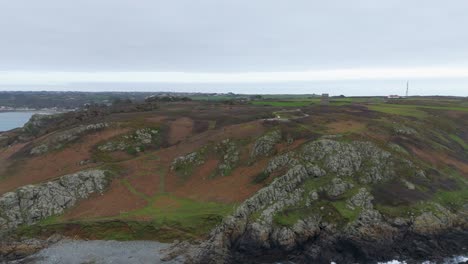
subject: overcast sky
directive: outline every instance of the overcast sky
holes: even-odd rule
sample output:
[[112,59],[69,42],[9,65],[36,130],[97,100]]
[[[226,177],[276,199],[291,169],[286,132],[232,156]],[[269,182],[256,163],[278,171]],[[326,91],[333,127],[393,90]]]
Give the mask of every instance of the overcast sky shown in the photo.
[[326,93],[351,95],[401,93],[407,79],[411,80],[411,91],[416,94],[439,94],[468,95],[468,0],[378,0],[330,0],[324,1],[302,0],[42,0],[0,0],[0,90],[146,90],[259,93]]

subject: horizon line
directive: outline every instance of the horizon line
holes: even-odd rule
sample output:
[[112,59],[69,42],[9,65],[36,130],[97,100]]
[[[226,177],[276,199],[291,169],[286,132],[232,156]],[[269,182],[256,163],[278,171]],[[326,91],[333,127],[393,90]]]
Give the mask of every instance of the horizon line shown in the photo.
[[435,67],[369,68],[352,68],[328,70],[289,71],[255,72],[232,72],[226,73],[206,72],[194,73],[196,72],[154,71],[99,71],[95,72],[87,71],[0,71],[0,85],[62,85],[84,83],[163,83],[186,84],[202,84],[231,83],[235,84],[250,83],[274,83],[297,82],[324,81],[369,80],[398,80],[419,79],[468,78],[468,67],[444,67],[439,66]]

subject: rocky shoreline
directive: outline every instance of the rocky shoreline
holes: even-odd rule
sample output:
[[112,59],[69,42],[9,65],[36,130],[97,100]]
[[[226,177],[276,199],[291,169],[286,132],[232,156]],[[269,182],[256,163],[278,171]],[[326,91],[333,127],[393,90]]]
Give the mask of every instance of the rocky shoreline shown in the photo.
[[[443,262],[447,257],[468,254],[468,205],[465,200],[456,203],[453,199],[447,201],[433,196],[435,192],[453,194],[460,189],[456,179],[400,152],[390,146],[362,140],[343,140],[329,136],[306,142],[299,147],[278,153],[276,147],[285,136],[280,130],[271,130],[256,139],[247,155],[251,160],[264,159],[266,165],[255,180],[263,185],[208,235],[207,239],[196,242],[180,242],[161,248],[162,260],[178,263],[182,257],[185,263],[275,263],[282,260],[297,263],[374,263],[394,260],[418,263],[424,261]],[[49,182],[24,186],[0,196],[0,233],[14,229],[22,225],[32,225],[51,216],[58,215],[94,193],[102,193],[111,181],[105,171],[95,169],[62,176]],[[0,260],[7,261],[23,258],[45,248],[49,248],[61,239],[54,237],[44,240],[26,239],[12,239],[0,244]],[[229,138],[213,146],[213,150],[222,157],[216,167],[216,177],[226,177],[239,161],[240,153],[237,145]],[[174,158],[170,169],[184,177],[188,175],[194,167],[204,165],[203,152],[207,150],[201,147],[198,151]],[[77,127],[54,135],[57,136],[39,146],[51,147],[58,143],[74,140],[76,135],[108,127],[107,122]],[[151,143],[159,131],[139,129],[134,136],[122,136],[130,142]],[[114,144],[104,144],[96,149],[103,152],[114,150]],[[39,156],[43,151],[35,151],[29,155]]]
[[[268,173],[282,167],[288,167],[287,172],[273,181],[239,206],[237,210],[212,232],[209,239],[197,245],[182,243],[173,246],[167,253],[167,259],[183,254],[189,263],[243,263],[274,262],[280,260],[288,260],[297,263],[370,263],[395,259],[402,260],[438,260],[458,254],[466,254],[468,242],[468,205],[454,212],[435,202],[426,202],[430,209],[418,213],[413,212],[406,216],[390,217],[375,209],[373,194],[367,190],[367,185],[390,181],[397,178],[396,164],[410,172],[412,180],[427,177],[423,169],[407,160],[403,160],[367,142],[358,142],[346,143],[327,139],[323,139],[303,145],[302,150],[273,158],[264,173]],[[320,185],[316,183],[325,178],[329,178]],[[342,214],[338,214],[336,210],[341,210]]]

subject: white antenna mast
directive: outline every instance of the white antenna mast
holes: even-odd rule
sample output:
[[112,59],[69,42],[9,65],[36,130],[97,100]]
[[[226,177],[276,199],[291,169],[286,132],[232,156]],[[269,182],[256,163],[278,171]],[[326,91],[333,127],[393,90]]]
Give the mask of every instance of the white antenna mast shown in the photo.
[[406,96],[404,97],[408,97],[409,89],[409,81],[407,81],[406,88]]

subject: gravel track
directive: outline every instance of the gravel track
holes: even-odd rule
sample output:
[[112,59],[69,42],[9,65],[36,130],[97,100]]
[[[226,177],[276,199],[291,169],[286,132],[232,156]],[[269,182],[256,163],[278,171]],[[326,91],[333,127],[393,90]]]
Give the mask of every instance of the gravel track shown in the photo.
[[131,263],[140,264],[152,263],[156,264],[161,263],[173,264],[184,263],[179,259],[168,262],[164,262],[160,260],[161,254],[158,252],[169,245],[152,241],[130,241],[126,242],[116,241],[107,241],[95,240],[91,241],[71,240],[64,240],[55,244],[48,248],[44,249],[33,255],[19,261],[9,262],[12,264],[25,264],[29,263],[46,264],[60,264],[64,263],[71,264],[123,264]]

